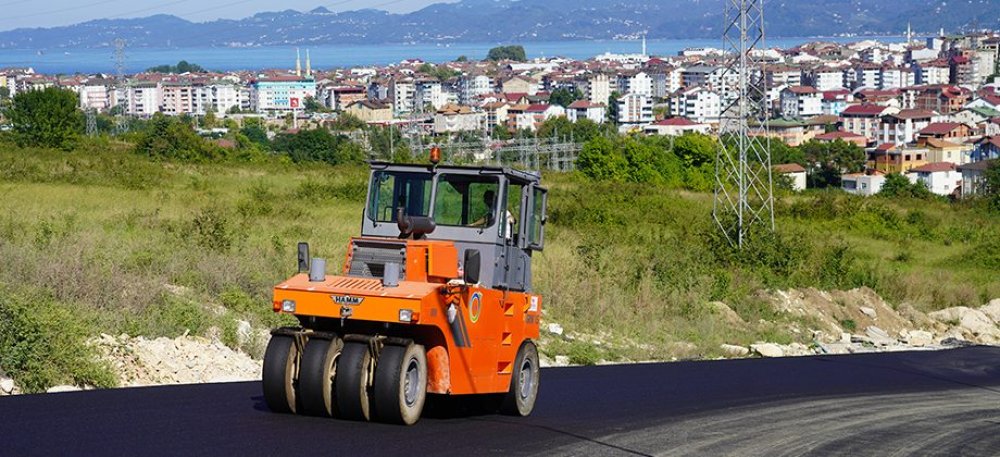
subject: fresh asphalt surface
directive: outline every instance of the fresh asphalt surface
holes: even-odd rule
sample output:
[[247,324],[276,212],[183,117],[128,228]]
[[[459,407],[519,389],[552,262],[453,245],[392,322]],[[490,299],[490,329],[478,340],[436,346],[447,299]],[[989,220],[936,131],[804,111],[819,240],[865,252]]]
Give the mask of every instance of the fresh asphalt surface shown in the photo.
[[167,455],[352,455],[464,455],[913,455],[1000,455],[1000,347],[972,347],[943,351],[568,368],[543,369],[539,399],[533,414],[524,419],[445,408],[410,427],[274,414],[266,409],[257,382],[122,389],[0,398],[0,456]]

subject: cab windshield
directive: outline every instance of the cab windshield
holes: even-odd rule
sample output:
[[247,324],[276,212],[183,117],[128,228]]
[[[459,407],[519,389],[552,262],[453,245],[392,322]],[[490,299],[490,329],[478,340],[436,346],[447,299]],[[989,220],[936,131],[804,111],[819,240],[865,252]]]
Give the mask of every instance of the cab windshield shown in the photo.
[[433,175],[429,173],[379,171],[374,173],[371,185],[368,213],[371,220],[378,223],[396,223],[400,214],[410,216],[430,216],[433,207],[433,218],[436,224],[441,226],[486,228],[494,226],[501,202],[499,178],[495,176],[465,175],[459,174],[438,174],[434,203],[432,200]]
[[432,174],[426,173],[389,172],[380,171],[373,174],[371,194],[369,205],[369,218],[376,222],[385,222],[392,223],[397,222],[397,215],[401,212],[406,215],[415,216],[428,216],[431,205]]

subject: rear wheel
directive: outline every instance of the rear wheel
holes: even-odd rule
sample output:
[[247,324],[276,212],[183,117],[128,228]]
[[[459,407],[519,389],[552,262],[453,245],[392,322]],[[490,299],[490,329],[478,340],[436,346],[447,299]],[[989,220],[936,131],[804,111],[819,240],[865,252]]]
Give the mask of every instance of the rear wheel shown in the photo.
[[370,413],[368,389],[368,380],[372,360],[367,343],[347,342],[343,348],[337,364],[337,375],[334,380],[336,405],[340,416],[347,419],[366,421],[370,419]]
[[411,425],[419,421],[426,399],[427,377],[427,364],[424,346],[411,344],[407,346],[386,346],[381,352],[376,369],[374,385],[374,402],[375,416],[379,421]]
[[341,352],[342,342],[339,338],[335,336],[331,339],[313,338],[309,340],[303,352],[301,363],[298,393],[303,413],[316,416],[330,417],[335,415],[336,405],[334,398],[334,379],[336,375],[336,369],[337,359]]
[[501,412],[508,415],[521,416],[527,416],[532,412],[538,392],[540,373],[537,348],[532,341],[526,341],[519,349],[515,362],[508,393],[504,397],[501,406]]
[[296,381],[299,359],[299,351],[293,337],[286,335],[273,335],[266,349],[263,365],[262,383],[265,402],[272,411],[282,413],[295,413],[297,408]]

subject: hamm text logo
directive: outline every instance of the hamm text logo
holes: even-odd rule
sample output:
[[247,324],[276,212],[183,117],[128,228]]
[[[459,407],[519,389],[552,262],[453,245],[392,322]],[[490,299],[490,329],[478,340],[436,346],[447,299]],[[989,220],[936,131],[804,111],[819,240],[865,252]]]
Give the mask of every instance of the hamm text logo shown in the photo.
[[354,306],[359,305],[364,301],[364,297],[345,296],[341,296],[333,295],[332,298],[335,303],[339,305],[345,305]]

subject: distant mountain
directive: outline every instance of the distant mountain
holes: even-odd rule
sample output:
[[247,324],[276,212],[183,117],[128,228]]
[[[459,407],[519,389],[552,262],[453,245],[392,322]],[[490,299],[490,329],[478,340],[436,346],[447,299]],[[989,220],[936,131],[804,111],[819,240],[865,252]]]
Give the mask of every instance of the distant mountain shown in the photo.
[[[131,47],[213,47],[431,42],[492,42],[501,43],[564,40],[633,38],[645,32],[651,38],[716,38],[722,33],[724,0],[463,0],[456,3],[433,5],[404,15],[369,9],[337,13],[321,8],[306,12],[289,10],[261,13],[241,20],[219,20],[195,23],[171,15],[158,15],[136,19],[96,20],[69,26],[41,29],[22,29],[0,32],[0,48],[33,49],[111,47],[115,38],[125,38]],[[874,1],[870,0],[771,0],[764,3],[768,35],[782,37],[900,34],[910,22],[915,30],[927,32],[943,28],[952,32],[972,27],[1000,29],[1000,0],[967,0],[963,1],[913,0]]]

